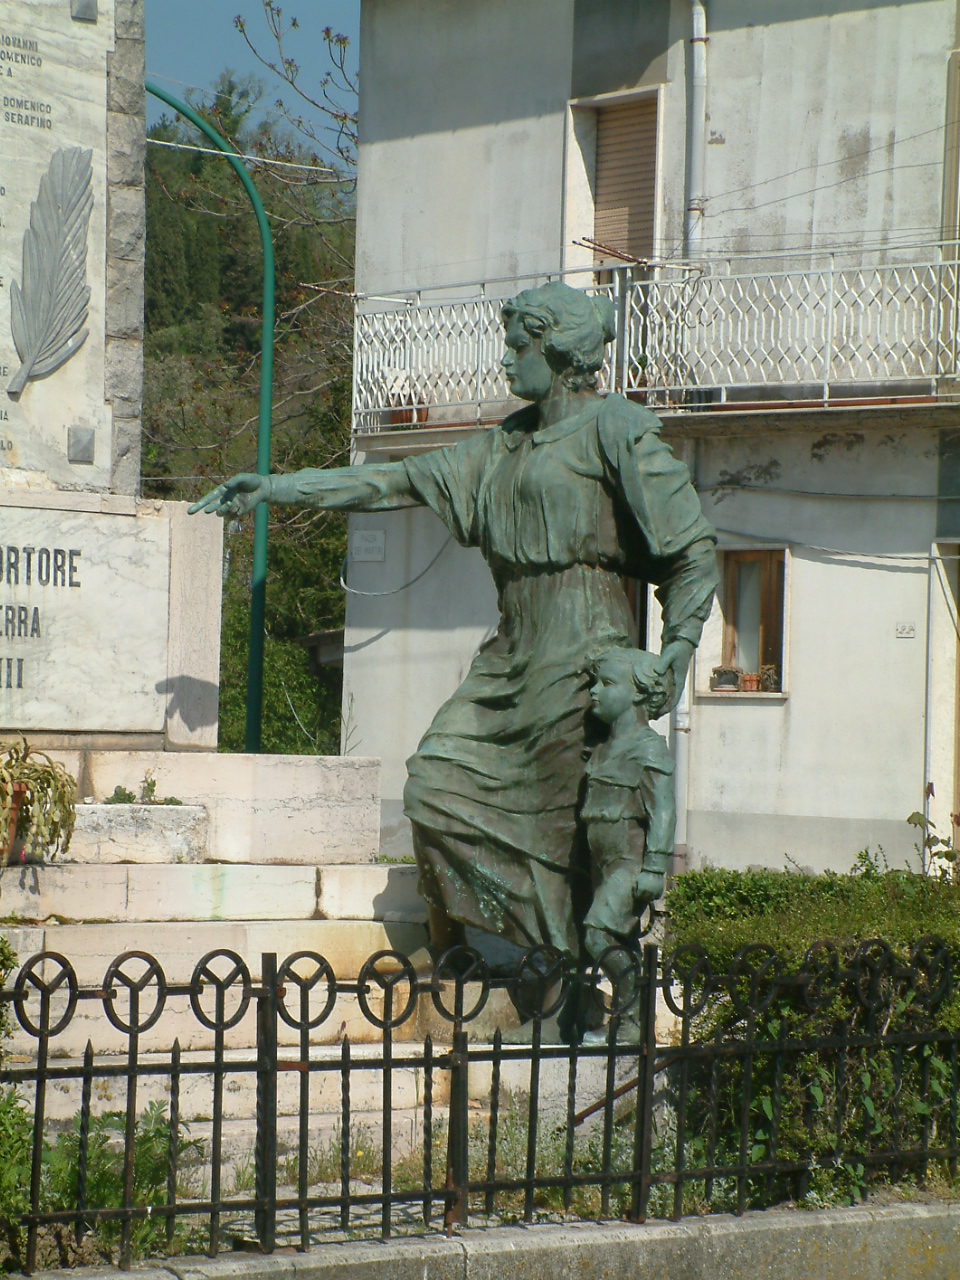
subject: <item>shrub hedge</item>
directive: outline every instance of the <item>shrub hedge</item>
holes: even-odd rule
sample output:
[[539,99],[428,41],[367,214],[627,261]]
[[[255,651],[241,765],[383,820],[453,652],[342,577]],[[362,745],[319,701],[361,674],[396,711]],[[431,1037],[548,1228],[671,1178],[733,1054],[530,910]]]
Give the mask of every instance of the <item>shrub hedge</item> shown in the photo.
[[873,856],[863,853],[853,873],[812,876],[768,870],[738,871],[713,868],[689,872],[676,880],[667,897],[667,948],[684,943],[697,943],[706,950],[715,969],[725,968],[741,948],[753,943],[770,943],[786,963],[798,963],[813,943],[828,938],[847,954],[866,939],[883,938],[898,952],[906,954],[919,939],[933,935],[941,939],[955,955],[960,956],[960,883],[905,871],[886,871]]

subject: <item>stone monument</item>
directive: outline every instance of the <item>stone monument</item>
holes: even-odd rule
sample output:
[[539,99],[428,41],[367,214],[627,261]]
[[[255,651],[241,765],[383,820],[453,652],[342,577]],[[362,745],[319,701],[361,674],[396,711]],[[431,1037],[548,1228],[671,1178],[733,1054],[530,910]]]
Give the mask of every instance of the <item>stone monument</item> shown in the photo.
[[63,747],[207,748],[216,746],[221,538],[218,522],[185,522],[182,504],[139,500],[140,420],[143,367],[144,161],[145,147],[143,0],[0,0],[0,638],[0,733],[26,731],[34,742]]

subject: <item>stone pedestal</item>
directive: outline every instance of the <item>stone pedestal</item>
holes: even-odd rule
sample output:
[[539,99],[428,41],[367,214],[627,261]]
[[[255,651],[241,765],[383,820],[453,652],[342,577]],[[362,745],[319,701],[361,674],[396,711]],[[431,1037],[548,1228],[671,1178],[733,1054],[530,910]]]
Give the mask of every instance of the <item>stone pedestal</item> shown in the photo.
[[0,544],[0,736],[23,730],[36,745],[202,748],[216,747],[222,534],[219,520],[187,520],[184,504],[138,501],[143,363],[144,165],[145,143],[143,0],[0,0]]

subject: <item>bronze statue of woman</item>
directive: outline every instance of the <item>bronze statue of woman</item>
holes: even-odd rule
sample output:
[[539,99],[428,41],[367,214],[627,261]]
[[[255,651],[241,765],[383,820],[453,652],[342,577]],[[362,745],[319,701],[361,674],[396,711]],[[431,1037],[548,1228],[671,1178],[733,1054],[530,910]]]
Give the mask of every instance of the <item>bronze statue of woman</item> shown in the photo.
[[500,611],[499,630],[477,653],[464,683],[440,709],[409,763],[403,804],[412,824],[422,894],[430,909],[431,939],[440,946],[457,941],[465,924],[525,946],[544,942],[579,958],[582,919],[589,905],[590,879],[583,829],[578,815],[591,740],[590,705],[591,663],[605,647],[632,644],[624,575],[655,583],[663,611],[663,635],[658,667],[677,702],[717,584],[714,531],[705,519],[686,468],[661,440],[656,415],[616,394],[603,397],[596,392],[597,374],[616,328],[611,303],[557,282],[518,294],[502,306],[506,348],[502,363],[513,394],[531,403],[492,428],[451,447],[391,463],[303,471],[266,478],[243,473],[219,486],[190,509],[243,516],[261,502],[376,513],[414,502],[430,507],[463,546],[479,548],[495,579]]

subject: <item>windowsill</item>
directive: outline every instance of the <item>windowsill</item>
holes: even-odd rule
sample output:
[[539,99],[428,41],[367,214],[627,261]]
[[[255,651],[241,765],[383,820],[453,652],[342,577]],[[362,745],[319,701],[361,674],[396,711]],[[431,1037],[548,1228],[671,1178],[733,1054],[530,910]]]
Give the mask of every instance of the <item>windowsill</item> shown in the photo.
[[709,690],[705,691],[695,691],[694,695],[697,700],[713,702],[740,701],[785,702],[789,696],[788,691],[770,692],[758,691],[722,690]]

